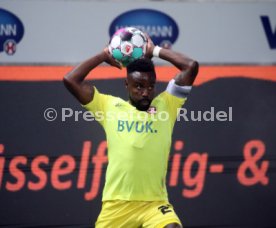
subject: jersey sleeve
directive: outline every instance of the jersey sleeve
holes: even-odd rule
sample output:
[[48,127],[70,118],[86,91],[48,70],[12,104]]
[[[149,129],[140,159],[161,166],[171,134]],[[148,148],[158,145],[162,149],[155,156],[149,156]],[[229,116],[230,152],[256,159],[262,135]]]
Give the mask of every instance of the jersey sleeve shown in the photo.
[[110,96],[99,92],[95,86],[94,88],[94,95],[93,100],[89,103],[85,105],[82,105],[84,108],[91,112],[95,120],[97,121],[104,127],[105,124],[106,114],[108,103],[110,99]]

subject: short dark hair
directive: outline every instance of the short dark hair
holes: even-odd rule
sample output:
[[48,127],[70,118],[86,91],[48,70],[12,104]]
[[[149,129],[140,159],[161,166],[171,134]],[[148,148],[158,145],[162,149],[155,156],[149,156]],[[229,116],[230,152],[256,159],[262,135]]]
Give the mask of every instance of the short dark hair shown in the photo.
[[136,71],[141,72],[152,72],[155,77],[156,77],[155,68],[153,63],[151,59],[146,58],[142,58],[134,61],[127,65],[127,74],[129,74]]

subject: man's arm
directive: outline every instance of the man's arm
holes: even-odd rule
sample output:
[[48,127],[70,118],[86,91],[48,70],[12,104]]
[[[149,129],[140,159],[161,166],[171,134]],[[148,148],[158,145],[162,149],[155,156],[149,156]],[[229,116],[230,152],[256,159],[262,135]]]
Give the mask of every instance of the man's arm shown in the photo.
[[115,61],[108,52],[108,50],[106,47],[103,51],[81,63],[77,66],[71,71],[65,75],[63,81],[67,89],[78,99],[80,103],[84,105],[87,104],[93,100],[94,94],[94,88],[92,84],[86,81],[85,80],[86,76],[90,73],[89,72],[102,63],[105,62],[120,69],[121,69],[121,66],[116,62]]
[[160,47],[154,45],[154,44],[148,35],[147,34],[148,40],[146,56],[146,57],[150,58],[154,57],[152,56],[158,57],[171,63],[178,68],[181,72],[177,75],[175,77],[175,84],[181,86],[192,86],[195,79],[198,73],[199,66],[198,62],[182,54],[176,52],[169,49],[160,48]]
[[173,51],[168,49],[164,49],[162,48],[159,53],[159,58],[160,58],[167,61],[171,63],[178,68],[181,72],[177,75],[175,77],[175,83],[180,86],[192,86],[195,79],[198,73],[199,66],[198,62],[182,54]]

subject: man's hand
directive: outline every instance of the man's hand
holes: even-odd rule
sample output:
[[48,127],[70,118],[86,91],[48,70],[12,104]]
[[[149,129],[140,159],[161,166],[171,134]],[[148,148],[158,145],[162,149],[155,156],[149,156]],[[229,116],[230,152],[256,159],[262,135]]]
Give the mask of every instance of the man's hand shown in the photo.
[[112,66],[113,66],[119,69],[122,69],[122,64],[116,61],[111,55],[108,49],[108,47],[105,47],[103,51],[105,56],[105,62]]
[[147,40],[147,45],[146,50],[145,57],[151,59],[153,57],[152,52],[153,54],[153,50],[155,46],[153,42],[149,36],[148,34],[144,34],[147,36],[148,42]]

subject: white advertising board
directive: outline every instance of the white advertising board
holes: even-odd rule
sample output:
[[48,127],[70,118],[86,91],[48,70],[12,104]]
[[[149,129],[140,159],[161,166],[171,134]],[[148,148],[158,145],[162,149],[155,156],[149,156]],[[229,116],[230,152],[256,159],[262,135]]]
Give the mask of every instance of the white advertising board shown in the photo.
[[125,24],[139,26],[145,29],[158,40],[163,38],[172,41],[172,49],[185,53],[203,64],[276,64],[276,3],[271,2],[255,3],[241,3],[237,2],[220,3],[216,2],[210,3],[165,2],[145,1],[140,2],[122,1],[71,1],[61,0],[57,1],[51,0],[46,1],[24,0],[19,1],[13,0],[1,0],[0,9],[0,64],[75,64],[102,50],[109,40],[109,29]]

